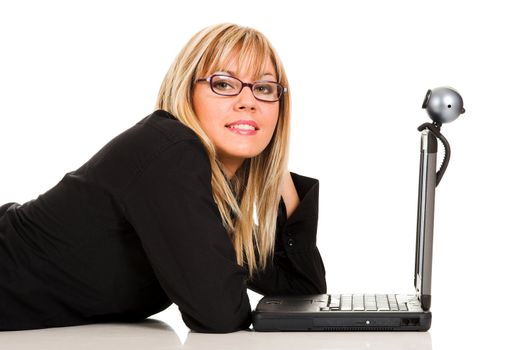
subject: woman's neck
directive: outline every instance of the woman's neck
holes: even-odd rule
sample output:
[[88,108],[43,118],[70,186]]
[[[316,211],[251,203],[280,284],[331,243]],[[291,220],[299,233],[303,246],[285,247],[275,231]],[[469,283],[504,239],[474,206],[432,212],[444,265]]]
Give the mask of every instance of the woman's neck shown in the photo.
[[229,158],[231,159],[220,159],[220,161],[222,165],[223,171],[228,179],[228,180],[232,180],[231,179],[242,165],[244,163],[245,159],[233,158]]

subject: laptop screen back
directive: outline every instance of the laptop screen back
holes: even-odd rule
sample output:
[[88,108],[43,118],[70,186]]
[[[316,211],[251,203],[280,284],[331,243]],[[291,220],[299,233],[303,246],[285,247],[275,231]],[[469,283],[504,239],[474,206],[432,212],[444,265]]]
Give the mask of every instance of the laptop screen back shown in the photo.
[[425,311],[430,308],[431,285],[432,263],[433,234],[436,175],[437,140],[428,130],[424,130],[421,135],[421,147],[418,200],[417,227],[414,283],[418,297]]

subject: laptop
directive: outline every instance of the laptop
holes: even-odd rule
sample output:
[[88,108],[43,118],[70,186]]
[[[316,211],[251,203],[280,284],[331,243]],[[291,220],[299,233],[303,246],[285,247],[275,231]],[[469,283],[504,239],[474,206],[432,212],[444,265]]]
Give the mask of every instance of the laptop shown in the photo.
[[415,259],[414,283],[415,291],[412,295],[396,294],[337,294],[266,296],[260,300],[252,314],[253,330],[266,332],[277,331],[427,331],[431,325],[431,283],[433,236],[434,204],[435,189],[442,175],[442,169],[436,174],[437,140],[433,131],[428,129],[421,129],[421,145]]

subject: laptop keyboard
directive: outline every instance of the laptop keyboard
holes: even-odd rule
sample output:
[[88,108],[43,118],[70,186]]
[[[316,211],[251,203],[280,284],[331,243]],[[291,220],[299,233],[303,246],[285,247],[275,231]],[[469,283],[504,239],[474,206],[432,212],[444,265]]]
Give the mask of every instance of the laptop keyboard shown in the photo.
[[328,302],[326,306],[320,307],[320,311],[408,311],[406,302],[398,301],[395,294],[328,294]]

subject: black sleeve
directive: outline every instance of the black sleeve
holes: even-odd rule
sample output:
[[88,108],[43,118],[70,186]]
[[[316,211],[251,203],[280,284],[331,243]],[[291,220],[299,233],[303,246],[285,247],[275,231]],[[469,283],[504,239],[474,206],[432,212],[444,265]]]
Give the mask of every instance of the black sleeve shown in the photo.
[[211,187],[211,171],[209,159],[202,144],[197,140],[184,140],[171,145],[161,152],[130,185],[122,200],[127,218],[138,234],[153,269],[161,285],[171,301],[178,305],[183,320],[190,329],[199,332],[222,333],[231,332],[248,328],[251,323],[251,310],[246,288],[246,269],[237,265],[234,248],[222,223],[219,211],[213,199]]
[[274,259],[266,269],[256,274],[254,278],[248,281],[248,288],[263,295],[316,294],[325,294],[326,290],[325,268],[319,251],[316,245],[318,214],[319,180],[291,173],[293,181],[300,199],[300,204],[287,220],[286,215],[286,209],[282,197],[280,203],[276,235]]

